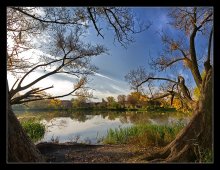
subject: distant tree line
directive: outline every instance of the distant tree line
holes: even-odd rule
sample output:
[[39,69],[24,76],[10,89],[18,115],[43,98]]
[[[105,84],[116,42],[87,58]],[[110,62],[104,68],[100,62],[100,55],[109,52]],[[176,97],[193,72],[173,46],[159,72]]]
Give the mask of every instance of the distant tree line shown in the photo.
[[[29,102],[24,105],[22,104],[14,105],[13,108],[15,110],[24,110],[28,109],[43,110],[52,110],[73,109],[111,109],[115,110],[132,109],[154,109],[160,107],[161,107],[165,108],[170,107],[168,97],[167,99],[165,98],[156,100],[152,100],[146,95],[141,92],[131,92],[130,94],[126,95],[118,95],[116,100],[116,98],[112,96],[105,97],[107,98],[104,99],[103,97],[101,102],[91,102],[88,97],[83,96],[79,96],[70,100],[50,99],[41,101],[43,100]],[[173,107],[177,109],[181,109],[181,102],[176,99],[176,100],[173,101]]]

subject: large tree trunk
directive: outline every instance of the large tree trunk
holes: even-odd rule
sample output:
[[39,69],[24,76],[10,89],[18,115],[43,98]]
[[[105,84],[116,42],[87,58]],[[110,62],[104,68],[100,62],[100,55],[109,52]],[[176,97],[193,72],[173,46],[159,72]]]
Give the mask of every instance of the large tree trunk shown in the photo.
[[8,154],[8,162],[43,162],[45,161],[44,157],[40,154],[40,152],[35,146],[27,135],[23,130],[13,111],[9,102],[8,102],[6,110],[7,111],[8,119],[7,125],[8,129]]
[[201,91],[201,95],[197,106],[194,111],[194,115],[190,122],[179,134],[172,142],[158,152],[157,152],[146,158],[146,160],[153,162],[190,162],[201,161],[201,153],[206,149],[213,150],[212,121],[212,96],[213,92],[212,83],[212,69],[210,69],[207,74],[202,84]]

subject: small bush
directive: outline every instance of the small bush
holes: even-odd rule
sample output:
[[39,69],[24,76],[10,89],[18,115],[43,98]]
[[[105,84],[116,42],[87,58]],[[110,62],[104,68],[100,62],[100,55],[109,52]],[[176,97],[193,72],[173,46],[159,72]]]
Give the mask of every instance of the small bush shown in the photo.
[[41,137],[42,139],[45,133],[45,126],[42,124],[38,122],[32,121],[34,120],[28,120],[30,121],[25,121],[21,122],[21,124],[25,132],[26,132],[33,142],[35,142],[41,139]]

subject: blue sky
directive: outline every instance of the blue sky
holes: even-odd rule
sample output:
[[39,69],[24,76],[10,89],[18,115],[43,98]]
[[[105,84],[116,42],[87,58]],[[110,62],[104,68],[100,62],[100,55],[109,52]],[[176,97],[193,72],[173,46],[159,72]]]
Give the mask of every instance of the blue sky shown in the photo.
[[[127,94],[130,92],[130,88],[127,82],[126,83],[124,77],[131,69],[135,69],[139,66],[144,66],[148,72],[155,72],[155,70],[152,70],[148,63],[149,59],[149,51],[152,57],[157,57],[159,53],[162,49],[162,44],[159,36],[155,31],[161,31],[161,29],[165,30],[169,32],[175,36],[176,33],[174,29],[168,24],[169,20],[167,16],[167,8],[135,8],[134,11],[140,18],[146,21],[151,21],[152,25],[149,29],[141,33],[134,35],[135,43],[129,45],[127,49],[121,46],[117,43],[114,44],[112,34],[111,32],[105,32],[105,36],[104,41],[101,37],[97,37],[96,34],[91,34],[94,35],[90,38],[95,42],[97,41],[103,43],[109,49],[110,55],[104,55],[98,56],[93,58],[92,62],[99,68],[99,73],[108,77],[116,81],[114,81],[96,76],[92,78],[95,80],[92,83],[93,87],[98,91],[108,94],[108,92],[112,92],[113,96],[120,94]],[[176,77],[176,75],[181,74],[185,77],[192,81],[187,81],[193,85],[195,85],[194,81],[191,79],[192,77],[188,70],[183,70],[180,64],[178,66],[179,68],[177,73],[174,74],[173,72],[168,70],[165,72],[158,72],[157,75],[166,77],[167,75],[171,78]],[[115,89],[117,86],[117,90]]]
[[[149,51],[152,57],[158,57],[159,52],[161,52],[163,47],[161,41],[160,36],[155,32],[163,30],[166,31],[175,38],[179,33],[171,27],[168,23],[170,18],[167,16],[168,8],[160,8],[158,7],[144,8],[137,7],[132,9],[141,20],[147,21],[151,21],[152,23],[151,27],[147,30],[141,33],[134,35],[135,42],[129,45],[127,49],[126,49],[116,42],[114,44],[113,32],[110,30],[103,29],[104,39],[95,32],[94,28],[90,28],[88,32],[86,37],[87,41],[93,44],[97,43],[102,44],[109,49],[109,54],[100,55],[92,58],[92,64],[96,65],[99,69],[98,73],[94,76],[90,77],[90,81],[88,86],[95,90],[93,91],[94,97],[98,97],[95,101],[101,101],[101,99],[111,95],[115,97],[121,94],[127,95],[130,91],[129,84],[125,81],[124,77],[131,69],[135,69],[139,66],[144,66],[147,72],[152,72],[161,77],[167,77],[173,78],[179,74],[183,75],[186,79],[186,83],[190,83],[193,87],[195,84],[189,71],[183,69],[182,65],[180,64],[177,65],[178,70],[169,70],[161,72],[154,72],[156,71],[151,69],[148,63],[149,59]],[[43,81],[38,85],[42,86],[46,83],[49,85],[55,84],[55,88],[47,92],[54,94],[60,94],[65,93],[68,89],[71,90],[73,81],[70,77],[66,76],[59,75],[55,75]],[[206,49],[207,40],[203,37],[198,40],[198,55],[202,55]],[[11,86],[13,80],[10,76],[9,82],[9,86]],[[61,99],[71,99],[73,96],[69,96]]]

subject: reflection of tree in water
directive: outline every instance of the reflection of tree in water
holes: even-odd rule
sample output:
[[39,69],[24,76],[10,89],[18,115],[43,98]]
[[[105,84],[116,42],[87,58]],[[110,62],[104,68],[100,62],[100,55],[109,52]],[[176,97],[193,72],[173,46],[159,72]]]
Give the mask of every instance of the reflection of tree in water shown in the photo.
[[66,120],[63,118],[55,118],[48,120],[44,119],[40,122],[43,123],[45,126],[47,132],[51,132],[51,131],[50,129],[54,127],[62,128],[65,127],[69,126],[67,124],[67,120]]
[[117,117],[119,116],[114,112],[108,112],[108,119],[111,120],[115,120],[116,116]]
[[114,120],[118,117],[121,123],[126,123],[130,122],[135,124],[142,123],[150,123],[149,119],[156,119],[159,121],[165,122],[168,121],[168,118],[171,117],[178,119],[184,119],[190,116],[185,113],[181,112],[161,112],[163,111],[157,112],[148,112],[124,111],[93,111],[89,110],[75,111],[49,111],[45,112],[39,111],[35,110],[37,111],[26,112],[18,116],[23,118],[23,117],[27,119],[32,118],[39,120],[43,120],[44,119],[48,122],[54,118],[61,117],[69,117],[76,120],[82,122],[86,122],[84,121],[94,118],[92,117],[96,115],[100,115],[103,119],[107,118],[110,120]]
[[86,120],[91,119],[91,118],[87,116],[84,112],[80,112],[76,111],[78,112],[72,112],[71,115],[68,115],[73,119],[75,119],[81,122],[85,122]]
[[40,111],[36,110],[37,111],[30,111],[32,112],[26,111],[25,113],[25,117],[32,116],[39,120],[46,119],[44,120],[49,121],[53,119],[53,118],[60,117],[69,117],[69,113],[66,111],[42,111],[44,112]]
[[124,112],[111,111],[107,112],[108,118],[110,120],[116,120],[114,119],[119,118],[120,119],[124,114],[125,116],[125,112]]
[[104,119],[108,116],[108,113],[106,112],[100,112],[101,117]]
[[127,118],[130,122],[135,124],[142,123],[149,123],[149,116],[145,113],[147,112],[126,112]]
[[18,115],[18,119],[20,116],[20,118],[24,118],[23,117],[27,119],[31,118],[34,119],[39,120],[43,120],[43,119],[47,121],[49,121],[53,119],[53,118],[60,117],[68,117],[68,115],[64,112],[65,113],[58,111],[43,111],[43,112],[39,110],[36,110],[32,111],[26,111],[22,114]]
[[150,119],[160,119],[162,121],[167,121],[169,116],[173,116],[172,114],[168,114],[158,113],[154,114],[156,113],[144,112],[126,112],[127,118],[130,122],[136,124],[147,123],[151,123]]
[[69,115],[67,111],[49,111],[51,112],[46,112],[42,113],[43,118],[49,121],[50,120],[54,118],[61,117],[69,117]]
[[124,114],[119,118],[119,119],[121,123],[128,123],[129,121],[128,117]]
[[122,116],[126,116],[126,112],[110,111],[73,111],[69,116],[74,119],[77,119],[79,121],[83,121],[83,122],[92,118],[93,118],[93,116],[97,115],[101,115],[101,116],[103,119],[108,118],[110,120],[115,120],[117,118],[121,118]]
[[171,119],[175,119],[177,121],[183,119],[187,119],[188,116],[190,116],[186,114],[181,112],[127,112],[127,115],[131,123],[137,124],[140,123],[152,123],[152,120],[155,120],[157,122],[166,123],[164,124],[169,123],[170,118]]
[[85,122],[87,120],[91,119],[96,115],[101,115],[101,116],[104,120],[106,117],[110,120],[115,120],[117,118],[121,118],[119,117],[125,116],[125,112],[109,111],[72,111],[70,115],[69,116],[73,119],[75,119],[79,121]]

